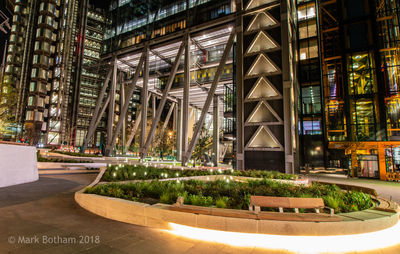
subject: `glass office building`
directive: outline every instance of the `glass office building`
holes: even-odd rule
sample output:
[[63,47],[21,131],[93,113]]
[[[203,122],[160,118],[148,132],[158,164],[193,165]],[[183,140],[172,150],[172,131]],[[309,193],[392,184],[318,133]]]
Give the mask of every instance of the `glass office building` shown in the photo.
[[[133,82],[141,95],[141,108],[147,112],[148,102],[147,98],[155,93],[156,101],[150,105],[163,105],[163,96],[167,100],[165,109],[161,115],[165,117],[167,109],[175,105],[173,125],[178,133],[177,142],[178,158],[185,162],[190,158],[194,141],[198,133],[192,129],[194,124],[199,121],[212,131],[214,140],[221,148],[213,147],[213,157],[222,156],[235,163],[237,168],[265,168],[291,172],[297,167],[298,155],[297,101],[296,48],[296,3],[291,1],[255,0],[242,1],[230,0],[214,1],[210,0],[150,1],[138,1],[120,0],[110,2],[104,39],[102,60],[112,66],[116,66],[117,72],[108,90],[122,83],[115,77],[122,74],[124,82]],[[122,135],[133,136],[138,128],[120,133],[112,133],[119,124],[116,117],[109,115],[107,137],[110,149],[115,149],[114,145],[121,146],[131,145],[122,141]],[[142,129],[140,149],[145,156],[154,127],[141,122]],[[97,100],[100,105],[109,101],[104,97]],[[135,73],[140,68],[139,76],[135,80]],[[159,120],[153,115],[152,119],[156,124]],[[218,136],[219,130],[223,130],[223,137]],[[147,122],[147,117],[142,117],[141,121]],[[178,59],[180,64],[173,65]],[[126,118],[130,114],[121,116]]]
[[386,172],[398,170],[400,164],[398,150],[399,143],[397,110],[398,106],[399,56],[399,19],[400,3],[396,1],[380,1],[376,0],[362,1],[298,1],[299,52],[300,56],[299,68],[300,72],[301,110],[300,132],[304,147],[311,147],[302,151],[303,162],[319,166],[350,168],[351,174],[365,177],[385,179]]

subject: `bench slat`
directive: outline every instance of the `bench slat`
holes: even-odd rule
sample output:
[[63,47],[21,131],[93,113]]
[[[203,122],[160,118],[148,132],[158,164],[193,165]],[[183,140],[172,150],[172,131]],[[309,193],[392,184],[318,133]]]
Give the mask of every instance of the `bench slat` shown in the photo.
[[324,207],[324,202],[322,198],[289,198],[289,201],[290,207],[287,208],[315,208]]
[[280,197],[258,196],[251,196],[250,199],[250,205],[253,205],[262,207],[279,208],[279,207],[286,208],[306,208],[308,209],[324,207],[324,203],[322,198],[298,198]]
[[250,204],[262,207],[268,207],[275,208],[282,207],[286,208],[290,207],[290,203],[288,198],[286,197],[277,197],[259,196],[250,196]]

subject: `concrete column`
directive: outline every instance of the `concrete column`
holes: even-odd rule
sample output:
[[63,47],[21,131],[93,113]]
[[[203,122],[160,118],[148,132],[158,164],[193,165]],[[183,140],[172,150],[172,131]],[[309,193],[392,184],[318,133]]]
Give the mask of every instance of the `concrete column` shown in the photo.
[[[182,150],[184,155],[185,155],[187,149],[188,143],[188,134],[189,112],[189,102],[190,80],[190,64],[191,66],[190,59],[190,36],[187,36],[186,41],[185,51],[184,62],[184,83],[183,94],[182,117]],[[187,162],[187,158],[184,156],[182,158],[182,165],[183,165]]]
[[[243,89],[243,41],[243,17],[241,16],[236,19],[236,26],[237,34],[236,41],[235,56],[236,62],[234,62],[234,68],[236,68],[236,131],[236,164],[235,168],[239,170],[245,170],[244,161],[245,158],[244,153],[244,121],[245,123],[244,114],[244,106],[243,102],[245,97]],[[240,9],[242,2],[237,0],[236,3],[238,8]]]
[[174,108],[173,115],[173,121],[172,130],[174,131],[176,130],[177,122],[177,111],[178,105],[177,102]]
[[286,1],[281,1],[281,35],[282,39],[281,43],[282,51],[282,67],[283,89],[283,93],[284,133],[284,140],[285,162],[285,172],[292,174],[294,173],[294,156],[293,141],[292,122],[293,102],[291,99],[291,94],[293,83],[291,76],[291,64],[293,64],[290,59],[289,49],[291,50],[289,41],[292,39],[289,36],[289,19],[286,6]]
[[176,106],[176,129],[176,140],[177,160],[180,161],[182,160],[182,117],[182,100],[178,99],[178,102]]
[[156,95],[154,94],[152,94],[152,121],[154,121],[156,114]]
[[358,174],[358,172],[356,173],[355,171],[358,169],[358,160],[356,151],[356,147],[352,147],[351,150],[351,168],[349,169],[351,172],[351,176],[354,177],[355,177],[357,173]]
[[[126,137],[126,122],[125,117],[120,114],[120,117],[123,117],[123,119],[119,119],[123,121],[122,126],[122,136],[121,134],[122,142],[122,153],[124,154],[126,153],[125,149]],[[125,103],[126,98],[125,97],[125,86],[122,74],[121,77],[121,85],[120,102],[120,113]],[[129,99],[127,101],[129,104]],[[121,142],[120,143],[121,145]]]
[[[109,92],[110,100],[108,110],[107,131],[107,143],[108,145],[111,141],[113,135],[113,131],[115,107],[115,95],[116,91],[117,75],[118,70],[117,67],[117,59],[115,58],[114,60],[113,73],[111,86]],[[106,149],[106,155],[111,155],[112,150],[112,146],[111,148]]]
[[[153,93],[151,97],[152,99],[152,122],[151,120],[152,124],[155,120],[156,118],[156,95]],[[151,152],[153,152],[153,149],[156,147],[154,143],[155,142],[151,143]]]
[[213,156],[213,162],[215,166],[218,166],[219,160],[219,126],[220,128],[219,121],[219,97],[216,95],[215,94],[213,101]]
[[386,180],[386,159],[385,148],[383,147],[379,147],[378,150],[378,156],[379,168],[379,172],[380,180]]
[[143,161],[144,157],[144,154],[146,138],[147,117],[148,107],[148,90],[149,68],[149,50],[148,46],[145,50],[146,52],[144,65],[143,76],[143,87],[141,93],[141,103],[142,107],[141,122],[141,128],[140,147],[140,156]]

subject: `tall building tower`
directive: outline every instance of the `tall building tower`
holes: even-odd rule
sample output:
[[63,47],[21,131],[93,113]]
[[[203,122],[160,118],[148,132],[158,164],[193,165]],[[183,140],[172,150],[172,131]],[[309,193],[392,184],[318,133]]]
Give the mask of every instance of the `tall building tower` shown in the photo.
[[7,105],[10,118],[14,123],[10,130],[10,138],[15,140],[24,137],[28,139],[30,143],[59,144],[66,139],[66,132],[68,97],[71,89],[72,73],[72,66],[74,54],[77,15],[79,4],[77,0],[69,1],[58,1],[54,2],[34,0],[35,1],[16,1],[14,10],[12,30],[8,52],[7,64],[2,94],[3,102]]
[[399,28],[400,14],[400,1],[384,0],[350,1],[339,0],[331,1],[297,1],[298,5],[301,99],[302,103],[301,122],[302,147],[310,148],[303,152],[304,163],[311,163],[315,166],[324,166],[349,168],[351,174],[364,177],[385,179],[386,173],[400,169],[399,115],[398,84],[400,80],[399,55],[400,32]]
[[54,145],[65,144],[76,145],[76,134],[80,143],[82,132],[87,127],[86,120],[90,115],[100,83],[99,73],[102,69],[98,66],[105,23],[105,13],[91,8],[88,0],[80,1],[76,0],[68,1],[17,1],[15,4],[12,30],[2,93],[2,106],[9,116],[9,124],[4,138],[14,140],[24,138],[33,144]]
[[[86,134],[99,92],[105,75],[104,67],[101,63],[100,57],[102,49],[102,44],[106,21],[105,10],[97,9],[92,6],[82,7],[82,12],[79,18],[81,22],[79,34],[77,35],[76,67],[74,75],[74,90],[71,96],[72,105],[71,112],[71,118],[69,144],[78,147],[83,145],[83,139]],[[95,136],[94,144],[100,147],[101,139],[101,132],[106,125],[102,121]]]
[[[128,136],[134,135],[139,124],[141,129],[140,140],[140,155],[144,158],[155,138],[156,130],[162,116],[168,115],[169,108],[175,110],[174,117],[178,135],[176,140],[178,157],[185,165],[190,159],[203,127],[213,132],[213,151],[214,163],[218,163],[221,149],[219,135],[222,122],[225,126],[221,129],[228,131],[225,143],[231,140],[231,153],[240,169],[258,168],[293,172],[297,167],[298,156],[297,123],[296,25],[295,21],[296,5],[294,1],[254,0],[241,0],[205,1],[187,0],[165,1],[161,0],[147,1],[127,1],[112,1],[109,8],[108,23],[104,40],[104,53],[102,57],[104,63],[110,65],[109,71],[96,105],[100,105],[92,118],[91,123],[97,123],[107,110],[107,126],[106,145],[108,153],[117,149],[116,145],[129,146],[129,142],[121,142],[121,136],[126,135],[123,126],[129,116],[128,109],[118,98],[117,88],[126,83],[126,99],[130,99],[133,91],[140,91],[141,103],[140,111]],[[150,95],[157,98],[152,107],[155,113],[152,117],[151,125],[147,127],[148,99]],[[93,137],[96,124],[91,124],[83,146]],[[119,113],[114,113],[119,106]]]

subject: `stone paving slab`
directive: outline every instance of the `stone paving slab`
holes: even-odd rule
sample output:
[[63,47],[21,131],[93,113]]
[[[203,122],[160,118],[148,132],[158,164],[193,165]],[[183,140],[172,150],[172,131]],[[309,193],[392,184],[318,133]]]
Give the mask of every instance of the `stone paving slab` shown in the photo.
[[[191,254],[226,253],[261,254],[263,253],[272,254],[294,253],[283,250],[273,250],[258,248],[242,248],[221,244],[205,242],[186,238],[173,236],[165,232],[149,228],[122,223],[102,218],[84,210],[74,202],[73,197],[74,192],[84,187],[94,180],[97,175],[81,174],[71,175],[41,176],[37,183],[33,183],[4,188],[0,188],[0,253],[10,253],[14,254],[27,253],[31,254],[42,253],[96,253],[104,253],[108,254],[119,253],[149,254],[158,253],[168,254],[183,253]],[[15,233],[24,234],[33,234],[41,232],[50,232],[54,234],[93,235],[99,235],[101,239],[101,244],[81,245],[51,245],[47,248],[31,246],[10,245],[7,241],[11,228],[15,228]],[[359,253],[368,254],[400,254],[400,245],[392,247]],[[385,191],[390,192],[390,188]]]

